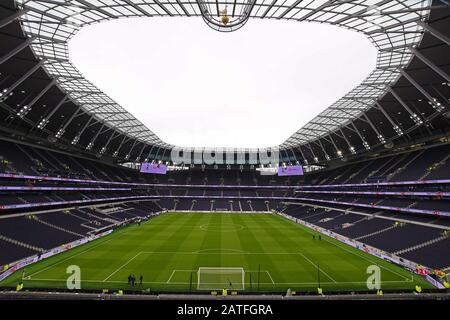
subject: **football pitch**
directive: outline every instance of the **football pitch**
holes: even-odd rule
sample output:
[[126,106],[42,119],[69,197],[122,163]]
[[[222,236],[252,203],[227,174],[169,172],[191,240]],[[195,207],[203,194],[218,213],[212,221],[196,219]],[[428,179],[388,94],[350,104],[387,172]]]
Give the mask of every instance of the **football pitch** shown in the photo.
[[[145,290],[153,292],[199,292],[224,289],[240,290],[248,292],[284,292],[288,289],[299,292],[314,292],[319,285],[324,292],[337,290],[354,291],[367,291],[368,267],[380,268],[381,289],[413,289],[418,284],[425,288],[432,288],[424,279],[402,268],[355,249],[336,240],[322,235],[320,241],[317,232],[274,214],[212,213],[165,213],[139,225],[132,225],[115,231],[107,236],[29,266],[25,268],[24,288],[67,288],[68,270],[70,266],[80,267],[80,289]],[[14,287],[20,282],[23,275],[20,269],[0,284],[4,286]],[[128,276],[134,274],[138,282],[133,286],[128,283]],[[139,279],[141,275],[143,280],[141,285]]]

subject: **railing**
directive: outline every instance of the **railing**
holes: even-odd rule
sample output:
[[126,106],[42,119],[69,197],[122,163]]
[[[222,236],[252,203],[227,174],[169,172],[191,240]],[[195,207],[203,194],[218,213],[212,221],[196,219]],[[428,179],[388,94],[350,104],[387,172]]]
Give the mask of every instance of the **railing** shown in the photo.
[[431,185],[450,184],[450,179],[443,179],[441,180],[425,180],[411,181],[389,182],[370,183],[348,184],[340,184],[318,185],[314,185],[292,186],[296,189],[322,188],[332,188],[355,187],[368,187],[372,186],[376,187],[385,186],[393,186],[416,185]]
[[225,199],[248,200],[260,200],[269,201],[273,200],[285,202],[291,204],[298,204],[299,201],[310,201],[322,203],[330,203],[355,207],[364,207],[374,209],[378,209],[401,212],[439,216],[450,217],[450,212],[443,211],[408,208],[395,207],[346,202],[308,198],[284,197],[271,197],[249,196],[235,196],[231,195],[217,196],[210,196],[186,195],[182,196],[176,195],[148,195],[144,196],[132,196],[108,198],[83,200],[60,201],[54,202],[47,202],[35,203],[0,205],[0,211],[20,209],[69,205],[89,204],[110,202],[127,201],[157,200],[164,199],[199,199],[218,200]]
[[188,187],[191,188],[211,188],[234,189],[253,189],[257,188],[270,189],[291,189],[295,187],[291,185],[287,186],[255,185],[216,185],[182,184],[172,184],[138,183],[132,183],[116,181],[93,180],[53,177],[41,176],[21,175],[0,173],[0,178],[16,179],[21,180],[30,180],[49,181],[68,182],[88,184],[99,184],[116,185],[147,188],[150,187],[161,187],[184,188]]
[[[354,207],[361,207],[375,209],[379,209],[400,212],[413,213],[418,214],[422,214],[434,216],[439,216],[450,217],[450,212],[434,210],[417,209],[411,208],[394,207],[388,206],[375,205],[359,203],[349,202],[336,201],[332,200],[327,200],[308,198],[294,198],[298,201],[306,201],[322,203],[329,203]],[[295,204],[294,202],[289,204]]]
[[365,191],[334,191],[328,190],[324,191],[314,190],[298,190],[294,193],[305,194],[328,194],[351,195],[363,195],[386,196],[408,196],[431,197],[438,197],[436,198],[450,197],[450,192],[393,192],[387,192]]
[[132,183],[116,181],[92,180],[41,176],[23,175],[0,173],[0,178],[24,180],[54,181],[63,182],[70,182],[88,184],[102,184],[128,186],[149,187],[161,187],[184,188],[188,187],[191,188],[211,188],[234,189],[296,189],[325,188],[363,187],[375,186],[373,187],[387,186],[422,185],[435,185],[450,184],[450,179],[434,180],[403,181],[397,182],[362,183],[358,184],[340,184],[318,185],[280,185],[276,186],[268,185],[209,185],[187,184],[166,184],[144,183]]

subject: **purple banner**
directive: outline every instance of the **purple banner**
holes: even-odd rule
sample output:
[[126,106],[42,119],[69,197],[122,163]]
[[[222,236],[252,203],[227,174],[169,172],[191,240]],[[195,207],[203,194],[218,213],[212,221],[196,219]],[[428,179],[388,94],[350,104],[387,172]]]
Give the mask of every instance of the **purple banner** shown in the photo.
[[278,176],[296,176],[303,175],[303,169],[301,165],[292,165],[288,166],[279,166],[278,169]]
[[426,180],[410,181],[388,182],[367,183],[349,184],[338,184],[316,185],[310,185],[294,186],[298,189],[313,188],[330,188],[353,187],[358,187],[385,186],[389,186],[412,185],[419,185],[442,184],[450,184],[450,179],[443,179],[441,180]]
[[386,196],[384,195],[403,196],[418,196],[435,197],[439,198],[446,197],[450,197],[450,192],[387,192],[365,191],[336,191],[328,190],[324,191],[314,190],[308,191],[310,190],[296,190],[295,193],[304,194],[345,194],[358,195],[360,194],[365,195]]
[[149,163],[142,163],[141,166],[140,172],[143,173],[163,174],[166,174],[167,172],[167,166],[163,164]]

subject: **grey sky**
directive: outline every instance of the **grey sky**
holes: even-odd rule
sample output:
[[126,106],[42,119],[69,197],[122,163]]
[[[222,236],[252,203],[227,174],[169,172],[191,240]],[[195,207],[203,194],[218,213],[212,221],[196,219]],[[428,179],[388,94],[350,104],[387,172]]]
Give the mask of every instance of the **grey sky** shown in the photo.
[[219,33],[208,28],[201,19],[182,19],[134,18],[113,21],[85,27],[70,41],[70,55],[73,62],[86,77],[144,123],[165,142],[182,146],[235,147],[266,147],[280,144],[299,128],[358,84],[375,68],[376,50],[363,35],[337,27],[313,23],[250,20],[243,28],[233,33]]

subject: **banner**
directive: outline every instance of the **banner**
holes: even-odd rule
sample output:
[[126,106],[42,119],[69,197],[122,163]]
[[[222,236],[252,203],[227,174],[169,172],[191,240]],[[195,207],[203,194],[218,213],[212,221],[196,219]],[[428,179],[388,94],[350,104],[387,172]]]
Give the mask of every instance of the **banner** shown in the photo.
[[142,163],[141,166],[140,172],[143,173],[163,174],[166,174],[167,172],[167,166],[163,164],[151,163]]
[[27,266],[34,263],[55,255],[68,250],[79,246],[110,234],[114,231],[111,229],[100,234],[94,235],[81,239],[75,241],[49,250],[45,252],[40,255],[36,255],[22,259],[9,265],[9,268],[4,272],[0,274],[0,282],[18,270]]
[[304,168],[300,165],[290,165],[286,166],[279,166],[278,169],[278,176],[297,176],[302,175],[304,174],[303,169]]

